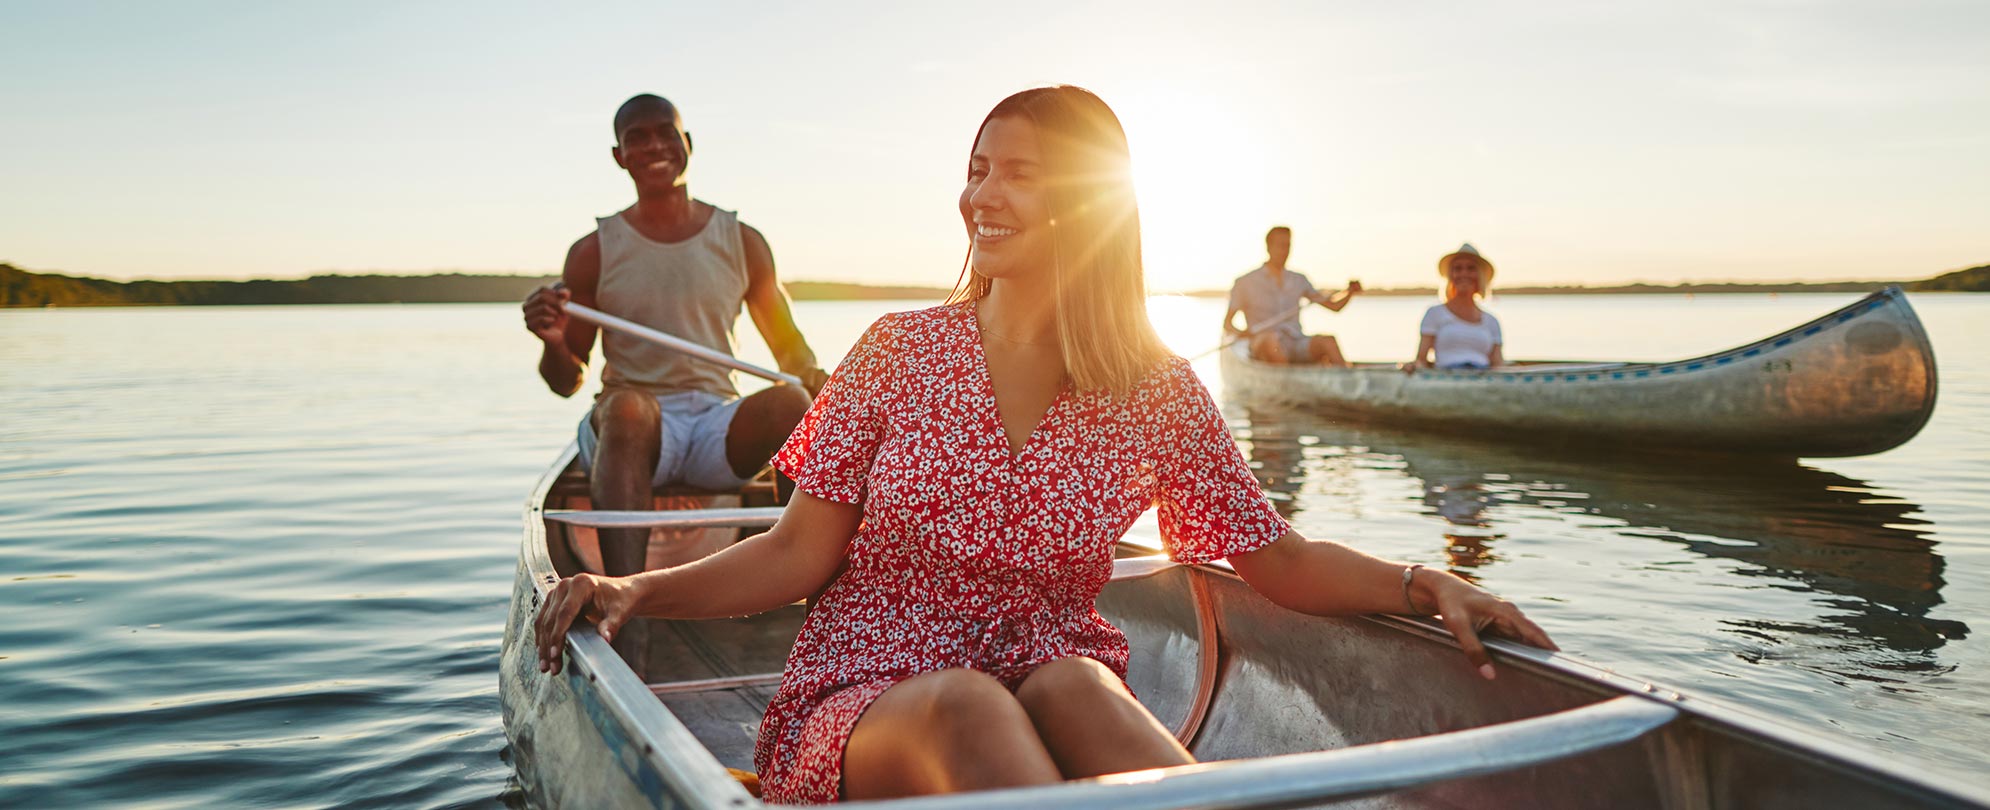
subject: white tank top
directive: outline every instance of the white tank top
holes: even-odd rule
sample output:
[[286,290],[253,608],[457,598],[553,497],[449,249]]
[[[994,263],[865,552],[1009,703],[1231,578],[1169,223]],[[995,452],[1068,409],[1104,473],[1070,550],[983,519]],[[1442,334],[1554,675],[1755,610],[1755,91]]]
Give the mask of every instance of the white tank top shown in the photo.
[[[734,327],[749,283],[736,213],[714,207],[707,226],[690,238],[676,243],[659,243],[642,235],[619,214],[596,219],[602,259],[596,301],[603,311],[730,354],[734,353]],[[602,330],[602,343],[606,364],[603,375],[605,387],[634,387],[658,394],[697,390],[730,398],[737,396],[730,369],[609,330]]]

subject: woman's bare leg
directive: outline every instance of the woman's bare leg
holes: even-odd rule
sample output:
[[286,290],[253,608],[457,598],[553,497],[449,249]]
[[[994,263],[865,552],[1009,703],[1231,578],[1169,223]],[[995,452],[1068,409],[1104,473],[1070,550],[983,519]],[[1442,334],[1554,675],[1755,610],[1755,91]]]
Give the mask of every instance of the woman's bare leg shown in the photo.
[[845,749],[842,784],[844,799],[868,799],[1055,783],[1062,778],[1021,704],[996,678],[969,669],[952,669],[918,675],[892,686],[871,705],[859,720]]
[[1015,694],[1064,778],[1078,778],[1194,763],[1193,757],[1129,692],[1122,681],[1109,668],[1091,658],[1071,657],[1044,664],[1027,677]]

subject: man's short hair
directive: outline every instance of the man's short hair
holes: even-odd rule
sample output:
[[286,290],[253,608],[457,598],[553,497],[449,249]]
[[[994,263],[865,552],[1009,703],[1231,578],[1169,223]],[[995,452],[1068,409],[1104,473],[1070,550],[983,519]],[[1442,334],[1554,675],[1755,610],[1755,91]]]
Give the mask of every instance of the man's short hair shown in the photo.
[[679,116],[675,106],[669,100],[653,94],[643,93],[629,98],[618,109],[613,120],[614,134],[618,142],[621,134],[630,117],[654,107],[660,107],[674,117]]
[[1268,244],[1273,236],[1282,233],[1289,238],[1292,230],[1287,226],[1281,225],[1271,227],[1266,233],[1265,239]]

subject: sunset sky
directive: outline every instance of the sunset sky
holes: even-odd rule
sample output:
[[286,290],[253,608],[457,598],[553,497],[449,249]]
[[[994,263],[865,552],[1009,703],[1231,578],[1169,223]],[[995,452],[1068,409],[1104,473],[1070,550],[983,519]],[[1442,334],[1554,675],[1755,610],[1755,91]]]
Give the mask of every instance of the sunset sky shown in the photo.
[[117,278],[291,277],[325,271],[554,271],[568,244],[634,198],[609,156],[612,111],[626,96],[650,90],[678,101],[696,140],[691,189],[763,230],[787,279],[951,285],[967,244],[954,206],[974,128],[991,105],[1013,90],[1059,81],[1093,88],[1119,112],[1133,144],[1152,289],[1216,289],[1262,260],[1262,232],[1273,223],[1295,228],[1294,265],[1325,286],[1356,276],[1372,287],[1433,283],[1436,257],[1469,239],[1497,262],[1504,284],[1919,277],[1990,260],[1990,2],[1808,2],[1208,3],[271,3],[9,2],[0,11],[0,259],[28,269]]

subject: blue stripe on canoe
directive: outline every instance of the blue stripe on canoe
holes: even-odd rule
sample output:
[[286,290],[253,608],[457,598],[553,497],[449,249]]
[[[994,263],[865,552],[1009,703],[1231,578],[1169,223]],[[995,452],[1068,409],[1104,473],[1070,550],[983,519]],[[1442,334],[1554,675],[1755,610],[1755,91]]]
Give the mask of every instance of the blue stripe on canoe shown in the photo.
[[1805,336],[1809,336],[1814,335],[1822,330],[1823,326],[1812,326],[1801,333]]
[[1775,341],[1771,346],[1780,347],[1787,345],[1793,341],[1793,338],[1785,337]]
[[1716,360],[1716,365],[1725,365],[1730,363],[1736,358],[1732,356],[1726,356],[1728,357],[1723,357]]
[[1601,375],[1592,373],[1592,374],[1587,375],[1587,379],[1591,381],[1599,380],[1600,376]]
[[1674,373],[1677,369],[1674,367],[1666,367],[1660,369],[1659,372],[1661,375],[1670,374]]
[[1684,370],[1691,371],[1698,370],[1704,366],[1704,363],[1694,363],[1686,366]]
[[1758,355],[1762,350],[1758,347],[1756,348],[1752,348],[1742,353],[1741,357],[1752,357]]

